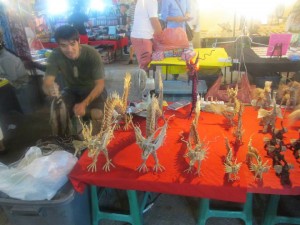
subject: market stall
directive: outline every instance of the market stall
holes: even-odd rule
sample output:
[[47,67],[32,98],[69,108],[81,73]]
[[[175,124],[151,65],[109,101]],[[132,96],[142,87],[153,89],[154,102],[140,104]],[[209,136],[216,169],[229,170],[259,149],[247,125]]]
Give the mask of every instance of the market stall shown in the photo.
[[[238,202],[246,202],[246,193],[258,193],[276,195],[299,195],[300,190],[298,161],[290,149],[283,153],[286,161],[295,166],[290,170],[289,177],[290,183],[285,183],[283,178],[278,175],[274,169],[270,169],[261,179],[255,178],[255,173],[250,171],[247,161],[247,154],[250,145],[258,149],[263,161],[272,167],[272,158],[267,155],[264,139],[271,138],[270,134],[264,134],[257,118],[257,111],[253,106],[246,107],[243,116],[243,144],[234,147],[233,127],[228,126],[223,116],[202,111],[198,127],[199,137],[204,140],[207,147],[207,155],[200,165],[200,175],[196,173],[197,167],[196,163],[192,173],[186,173],[189,166],[188,160],[184,157],[187,152],[187,146],[182,140],[187,139],[191,121],[187,117],[190,110],[190,105],[175,111],[166,108],[165,118],[175,115],[169,122],[165,143],[157,152],[160,162],[166,170],[159,172],[152,172],[153,158],[148,158],[149,172],[143,173],[136,170],[142,161],[141,156],[141,151],[135,141],[135,135],[132,130],[122,131],[117,131],[114,138],[108,147],[108,153],[114,166],[107,173],[101,169],[105,162],[105,157],[100,154],[97,163],[98,170],[94,172],[88,171],[88,166],[92,163],[92,159],[88,157],[88,152],[85,152],[71,173],[70,178],[76,190],[81,192],[89,185],[130,190],[137,190],[189,196]],[[236,161],[242,164],[237,179],[230,180],[225,172],[224,163],[227,152],[225,138],[228,138],[235,152]],[[288,128],[288,132],[284,136],[284,142],[287,143],[298,136],[299,122]],[[134,123],[140,124],[141,129],[145,129],[145,119],[140,117],[134,117]],[[281,120],[277,120],[276,127],[280,126]],[[283,125],[288,123],[286,117],[283,121]]]

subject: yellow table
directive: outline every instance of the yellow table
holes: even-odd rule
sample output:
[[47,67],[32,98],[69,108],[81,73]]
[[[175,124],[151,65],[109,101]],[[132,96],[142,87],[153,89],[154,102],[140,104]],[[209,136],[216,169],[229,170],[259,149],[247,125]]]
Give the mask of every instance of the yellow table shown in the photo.
[[[198,62],[198,66],[200,66],[200,68],[210,68],[217,67],[219,68],[224,67],[228,67],[232,66],[231,60],[228,60],[228,56],[227,53],[224,48],[197,48],[195,49],[197,57],[198,53],[200,58]],[[156,66],[162,66],[162,74],[179,74],[186,73],[186,62],[179,57],[169,57],[159,61],[151,61],[150,65],[149,65],[151,69],[153,69],[155,74],[156,68]]]

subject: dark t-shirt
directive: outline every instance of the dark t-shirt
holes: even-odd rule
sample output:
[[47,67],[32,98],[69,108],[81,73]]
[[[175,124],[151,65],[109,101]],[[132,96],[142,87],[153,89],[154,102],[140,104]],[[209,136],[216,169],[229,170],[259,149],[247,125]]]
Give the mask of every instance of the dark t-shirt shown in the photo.
[[71,24],[74,28],[78,30],[79,34],[84,35],[88,34],[87,33],[86,29],[84,25],[85,22],[88,22],[89,19],[88,18],[85,14],[78,12],[79,13],[74,13],[70,16],[68,20],[69,24]]
[[[72,60],[65,57],[59,48],[53,50],[47,61],[47,66],[45,76],[56,76],[60,73],[66,86],[70,88],[87,88],[92,89],[95,85],[94,81],[100,79],[104,79],[105,75],[104,70],[104,66],[102,62],[101,57],[97,50],[91,46],[85,45],[81,45],[81,52],[79,58],[76,60]],[[78,70],[75,75],[75,69]]]

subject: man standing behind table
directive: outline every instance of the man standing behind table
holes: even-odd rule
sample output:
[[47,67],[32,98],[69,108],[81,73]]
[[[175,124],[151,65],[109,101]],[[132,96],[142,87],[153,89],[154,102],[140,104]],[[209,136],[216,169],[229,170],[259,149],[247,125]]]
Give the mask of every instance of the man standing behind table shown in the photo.
[[148,66],[151,61],[152,53],[152,49],[153,45],[152,40],[155,36],[159,36],[161,34],[162,30],[158,17],[158,4],[157,0],[137,0],[137,2],[135,10],[133,26],[131,34],[131,41],[135,51],[140,68],[145,70],[145,72],[149,70]]
[[62,95],[71,116],[75,114],[77,116],[83,116],[90,113],[93,120],[99,121],[103,115],[104,105],[107,95],[104,79],[105,76],[104,69],[100,54],[93,47],[86,45],[80,45],[79,40],[79,34],[77,30],[71,26],[65,25],[56,29],[54,37],[60,48],[58,48],[53,50],[48,59],[43,88],[45,93],[50,96],[53,96],[53,90],[56,85],[55,80],[59,73],[65,86],[62,89]]
[[[174,28],[181,27],[185,30],[186,30],[186,22],[190,20],[191,20],[190,15],[190,0],[164,0],[162,1],[161,10],[161,19],[166,23],[166,27],[170,28]],[[173,74],[173,75],[174,80],[178,80],[179,74]]]
[[181,27],[185,29],[185,22],[186,22],[192,19],[190,16],[190,0],[164,0],[162,1],[161,12],[161,19],[166,22],[167,27],[172,28],[174,28]]
[[83,44],[88,44],[88,36],[86,28],[86,25],[91,28],[92,28],[92,25],[90,21],[89,20],[88,16],[83,13],[80,4],[78,4],[74,6],[73,12],[68,19],[68,23],[78,30],[80,37],[80,43]]

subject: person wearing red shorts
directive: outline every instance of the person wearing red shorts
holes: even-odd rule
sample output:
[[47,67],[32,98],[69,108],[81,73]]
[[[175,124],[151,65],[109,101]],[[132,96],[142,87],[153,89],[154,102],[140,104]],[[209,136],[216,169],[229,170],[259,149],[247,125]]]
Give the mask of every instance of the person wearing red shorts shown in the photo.
[[145,70],[145,72],[149,70],[148,66],[151,61],[153,42],[152,44],[152,40],[154,36],[158,36],[161,34],[162,30],[158,17],[158,4],[157,0],[137,0],[135,9],[133,25],[131,35],[131,40],[137,59],[140,68]]

